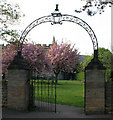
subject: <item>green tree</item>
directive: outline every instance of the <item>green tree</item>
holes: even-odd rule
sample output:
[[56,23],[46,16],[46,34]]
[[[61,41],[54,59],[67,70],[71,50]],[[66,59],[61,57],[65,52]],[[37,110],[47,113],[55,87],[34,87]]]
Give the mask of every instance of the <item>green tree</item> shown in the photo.
[[1,37],[0,39],[7,42],[13,42],[18,40],[19,35],[17,30],[11,28],[11,25],[14,25],[14,23],[18,22],[20,17],[22,16],[20,10],[19,6],[18,5],[18,4],[13,5],[7,2],[9,1],[5,0],[0,0],[0,37]]
[[[106,69],[106,81],[110,80],[111,74],[111,72],[113,69],[112,61],[113,55],[108,49],[103,48],[99,48],[98,51],[98,58],[99,60],[103,65]],[[89,63],[89,61],[90,63],[93,58],[93,55],[92,55],[88,57],[88,60],[87,58],[83,64],[83,70],[84,72],[85,68]]]
[[98,55],[98,59],[99,57],[100,62],[102,62],[103,66],[107,68],[107,69],[111,69],[111,61],[112,53],[107,49],[103,48],[99,48]]
[[[98,51],[98,58],[105,68],[106,67],[107,69],[111,69],[111,61],[112,53],[107,49],[103,48],[99,48]],[[85,68],[89,63],[90,61],[91,63],[91,59],[92,60],[94,55],[93,54],[87,58],[83,64],[83,71]]]
[[106,66],[106,74],[105,78],[106,76],[106,81],[109,81],[111,76],[111,72],[113,68],[111,64],[112,60],[113,59],[111,59],[113,55],[112,54],[108,49],[103,48],[99,48],[99,52],[98,55],[99,59],[103,65],[105,68]]

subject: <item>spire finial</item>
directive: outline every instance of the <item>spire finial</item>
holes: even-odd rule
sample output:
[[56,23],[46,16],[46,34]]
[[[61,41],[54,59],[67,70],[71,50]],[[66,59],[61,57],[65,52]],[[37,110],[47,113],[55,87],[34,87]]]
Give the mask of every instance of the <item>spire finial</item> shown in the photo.
[[58,4],[56,4],[56,8],[55,11],[59,11],[58,6]]

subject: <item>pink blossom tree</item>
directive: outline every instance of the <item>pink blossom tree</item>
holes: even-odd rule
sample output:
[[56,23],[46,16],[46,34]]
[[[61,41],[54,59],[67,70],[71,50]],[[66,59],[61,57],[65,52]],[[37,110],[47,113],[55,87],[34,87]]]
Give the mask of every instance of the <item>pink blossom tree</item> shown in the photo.
[[57,45],[57,43],[55,43],[51,46],[50,47],[49,51],[48,51],[47,55],[52,65],[53,73],[54,71],[55,76],[56,84],[58,80],[58,76],[61,71],[71,73],[73,73],[75,68],[76,68],[76,64],[78,63],[78,58],[77,56],[78,52],[75,48],[74,50],[74,44],[71,48],[71,44],[66,44],[62,42],[61,44]]
[[25,46],[24,44],[22,51],[22,55],[26,62],[38,72],[39,74],[46,69],[50,69],[51,67],[47,58],[45,55],[43,47],[40,47],[36,45],[32,44],[26,44]]
[[[43,51],[43,47],[38,47],[37,45],[31,44],[24,44],[23,47],[22,51],[22,55],[26,62],[32,67],[38,71],[39,74],[41,72],[45,69],[50,69],[50,65],[48,60],[45,55]],[[12,60],[13,62],[14,57],[17,53],[17,45],[15,44],[10,44],[5,48],[3,49],[2,58],[2,73],[5,74],[8,72],[7,69],[9,65],[11,62]]]
[[7,69],[9,65],[11,62],[12,60],[13,62],[14,57],[17,53],[17,45],[13,44],[8,45],[6,48],[3,48],[2,55],[2,73],[5,75],[7,73]]

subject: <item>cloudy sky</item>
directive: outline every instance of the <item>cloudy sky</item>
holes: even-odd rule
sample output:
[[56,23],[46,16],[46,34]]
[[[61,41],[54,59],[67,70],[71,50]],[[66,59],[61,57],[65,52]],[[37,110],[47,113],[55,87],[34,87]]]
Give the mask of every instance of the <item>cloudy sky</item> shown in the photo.
[[[21,10],[25,15],[25,17],[21,18],[21,22],[17,25],[12,26],[23,31],[31,22],[40,17],[49,15],[54,11],[56,3],[57,4],[59,4],[59,9],[62,14],[67,14],[76,16],[82,19],[89,24],[95,33],[97,37],[99,47],[104,47],[109,49],[110,51],[111,49],[111,10],[109,7],[105,9],[105,12],[101,15],[98,14],[92,17],[89,16],[84,12],[80,14],[79,13],[75,13],[74,11],[77,7],[78,9],[85,3],[80,1],[82,0],[7,0],[11,3],[18,3],[21,9]],[[53,36],[55,36],[55,39],[59,42],[63,41],[66,42],[74,44],[80,53],[81,54],[86,54],[91,55],[93,52],[93,47],[92,42],[89,35],[88,34],[83,28],[78,25],[74,23],[65,22],[61,25],[52,25],[49,23],[45,23],[40,25],[36,27],[30,32],[26,38],[30,38],[30,40],[40,44],[51,44],[53,39]]]

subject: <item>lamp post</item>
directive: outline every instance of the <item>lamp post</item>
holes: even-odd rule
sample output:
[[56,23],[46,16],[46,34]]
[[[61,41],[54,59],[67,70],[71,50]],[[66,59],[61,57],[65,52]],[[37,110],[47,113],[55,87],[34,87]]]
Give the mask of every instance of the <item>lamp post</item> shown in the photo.
[[62,15],[59,11],[58,6],[58,4],[56,4],[56,8],[54,12],[52,13],[51,14],[53,18],[53,22],[52,25],[55,24],[62,24],[61,19]]

